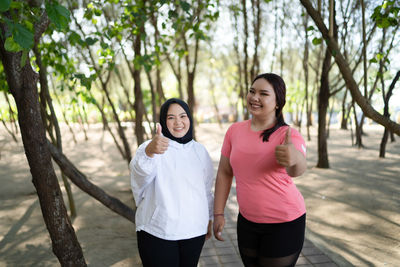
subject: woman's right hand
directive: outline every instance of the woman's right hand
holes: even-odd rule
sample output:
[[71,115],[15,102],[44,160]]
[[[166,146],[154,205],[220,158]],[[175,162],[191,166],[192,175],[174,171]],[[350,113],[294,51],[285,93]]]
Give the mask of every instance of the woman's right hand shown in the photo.
[[161,125],[157,122],[157,130],[156,134],[152,140],[148,145],[145,150],[146,154],[150,157],[154,157],[154,154],[163,154],[168,149],[169,143],[169,139],[163,136],[162,133],[162,129]]
[[224,216],[215,216],[214,218],[213,227],[214,235],[216,239],[220,241],[224,241],[224,239],[222,237],[222,232],[225,224],[225,220]]

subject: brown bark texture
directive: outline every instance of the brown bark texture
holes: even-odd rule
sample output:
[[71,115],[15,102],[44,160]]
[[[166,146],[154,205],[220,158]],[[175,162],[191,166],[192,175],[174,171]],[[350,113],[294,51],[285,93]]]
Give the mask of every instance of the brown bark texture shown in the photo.
[[9,86],[16,103],[18,111],[18,117],[25,153],[29,164],[32,177],[32,181],[37,191],[44,220],[52,241],[53,251],[59,260],[62,266],[86,266],[84,257],[65,207],[60,187],[51,161],[51,157],[47,147],[44,126],[41,118],[37,90],[37,75],[28,63],[22,68],[20,66],[21,53],[9,53],[4,50],[4,42],[2,41],[0,45],[1,58],[4,66]]

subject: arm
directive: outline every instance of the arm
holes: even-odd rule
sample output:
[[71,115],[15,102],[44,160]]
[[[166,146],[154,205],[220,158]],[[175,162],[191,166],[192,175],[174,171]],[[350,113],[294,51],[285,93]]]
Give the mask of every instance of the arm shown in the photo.
[[212,190],[214,183],[214,176],[215,178],[213,164],[211,159],[206,149],[204,147],[205,161],[205,180],[206,178],[205,184],[207,197],[209,214],[209,221],[207,229],[206,240],[208,240],[212,235],[212,225],[213,211],[213,207],[214,199]]
[[292,156],[294,159],[294,165],[288,166],[286,168],[287,173],[292,177],[296,177],[302,175],[305,171],[307,167],[306,157],[292,145],[293,147],[293,151],[291,152]]
[[131,187],[135,200],[137,206],[140,202],[145,188],[156,176],[156,168],[157,160],[154,155],[164,154],[167,150],[169,145],[169,139],[162,135],[162,127],[158,122],[157,127],[157,131],[155,136],[151,141],[147,141],[141,145],[138,148],[134,158],[132,160],[129,165],[131,172]]
[[[217,175],[215,189],[214,210],[214,214],[223,214],[224,210],[231,187],[233,178],[233,171],[228,158],[222,155],[221,154]],[[218,240],[223,241],[221,234],[225,224],[224,216],[214,216],[214,235]]]
[[[289,126],[286,132],[284,142],[282,145],[278,145],[275,149],[275,156],[278,163],[286,168],[287,173],[292,177],[296,177],[301,175],[306,171],[307,165],[306,158],[304,154],[298,150],[296,148],[292,142],[291,129]],[[304,151],[305,153],[305,147],[303,147]]]
[[152,182],[156,175],[156,163],[157,159],[149,157],[145,151],[150,141],[148,141],[139,146],[136,152],[134,157],[129,164],[131,180],[131,187],[136,204],[138,206],[142,198],[142,195],[146,186]]

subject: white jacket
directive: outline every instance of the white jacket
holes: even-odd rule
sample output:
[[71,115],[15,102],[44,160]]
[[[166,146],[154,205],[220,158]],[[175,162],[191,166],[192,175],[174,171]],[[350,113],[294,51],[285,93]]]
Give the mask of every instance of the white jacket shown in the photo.
[[146,156],[145,149],[150,142],[150,140],[140,145],[136,152],[135,156],[130,163],[131,177],[131,187],[137,208],[136,215],[136,231],[143,230],[159,238],[170,240],[178,240],[191,238],[206,234],[208,222],[213,217],[213,201],[212,188],[214,181],[214,175],[212,161],[205,147],[193,140],[185,144],[170,140],[168,150],[163,154],[155,154],[153,158]]

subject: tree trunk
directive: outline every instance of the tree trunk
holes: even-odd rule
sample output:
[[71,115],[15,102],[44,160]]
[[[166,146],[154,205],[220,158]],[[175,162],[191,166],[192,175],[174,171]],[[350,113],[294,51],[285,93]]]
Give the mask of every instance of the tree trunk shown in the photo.
[[[392,81],[388,91],[386,95],[385,95],[383,90],[382,94],[383,92],[384,106],[384,114],[386,117],[390,117],[389,108],[389,101],[396,83],[400,78],[400,71],[398,71]],[[389,132],[387,128],[385,128],[384,134],[381,141],[380,148],[380,152],[379,157],[385,158],[385,153],[387,141],[388,140]]]
[[385,127],[384,133],[381,140],[380,147],[379,157],[381,158],[385,158],[386,146],[389,135],[389,133],[387,129]]
[[347,127],[347,123],[348,117],[346,116],[347,112],[346,105],[346,100],[348,91],[347,87],[346,89],[342,100],[342,112],[341,125],[341,129],[345,130],[349,129]]
[[[322,168],[329,168],[328,151],[327,142],[326,119],[327,112],[329,104],[330,91],[329,86],[329,74],[331,66],[331,59],[332,55],[330,50],[326,47],[325,57],[323,63],[321,75],[321,82],[319,94],[318,99],[318,110],[319,114],[318,119],[318,158],[317,167]],[[330,8],[329,14],[330,26],[328,35],[333,38],[337,36],[337,30],[335,16],[336,15],[334,1],[330,0],[329,8]]]
[[[249,58],[248,53],[248,41],[249,37],[248,24],[247,9],[246,4],[246,0],[242,0],[242,10],[243,16],[244,30],[243,51],[244,57],[243,68],[244,86],[245,90],[248,90],[249,86],[249,82],[248,75],[249,77],[248,70],[248,62]],[[243,92],[242,98],[243,112],[244,119],[247,120],[249,117],[249,113],[246,107],[247,107],[246,94]]]
[[[41,117],[38,99],[37,82],[38,77],[33,71],[28,59],[25,63],[25,67],[20,68],[21,56],[22,53],[11,53],[4,50],[4,41],[0,39],[0,57],[3,63],[9,87],[17,105],[19,123],[26,156],[29,164],[32,177],[32,181],[36,189],[39,199],[43,217],[51,238],[53,251],[62,266],[86,266],[84,257],[65,207],[62,195],[54,169],[52,165],[51,156],[48,149],[45,133],[45,129]],[[0,25],[3,36],[6,31],[4,25]]]
[[308,90],[309,80],[309,70],[308,66],[309,62],[309,52],[308,31],[308,23],[309,17],[307,13],[303,18],[303,22],[305,37],[304,43],[303,64],[304,75],[305,87],[305,97],[306,111],[307,117],[306,115],[307,123],[306,121],[307,136],[307,140],[309,141],[311,140],[310,129],[311,123],[310,119],[311,120],[310,116],[308,116],[309,112],[309,94]]
[[[36,44],[33,49],[36,56],[36,62],[39,68],[40,90],[40,101],[42,108],[42,113],[46,115],[42,117],[44,124],[48,123],[47,132],[52,138],[52,143],[56,145],[62,152],[62,140],[61,133],[58,121],[53,105],[49,90],[47,76],[47,66],[44,66],[42,60],[41,56],[41,52],[37,48]],[[65,189],[68,198],[70,210],[70,215],[73,220],[77,215],[75,203],[72,192],[71,187],[63,172],[61,174]],[[50,114],[47,114],[47,107],[49,108]],[[53,130],[56,133],[54,138]]]
[[326,51],[325,56],[322,68],[321,79],[321,83],[319,92],[318,97],[318,158],[317,167],[322,168],[329,168],[328,151],[327,142],[326,123],[326,119],[327,111],[329,103],[329,72],[331,61],[331,53],[327,48]]
[[[142,100],[143,98],[141,86],[141,80],[140,76],[141,70],[141,66],[135,66],[133,73],[134,83],[134,93],[135,99],[134,103],[135,113],[135,132],[137,140],[137,145],[143,144],[144,140],[144,129],[142,123],[143,123],[144,107]],[[140,34],[136,36],[134,46],[135,57],[139,57],[141,54],[141,40]]]

